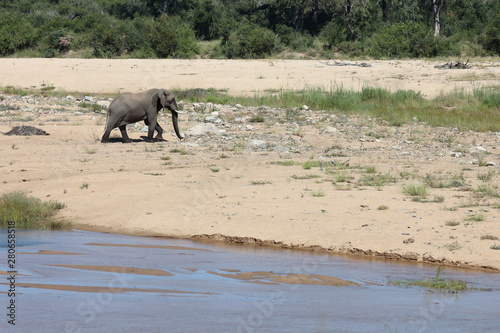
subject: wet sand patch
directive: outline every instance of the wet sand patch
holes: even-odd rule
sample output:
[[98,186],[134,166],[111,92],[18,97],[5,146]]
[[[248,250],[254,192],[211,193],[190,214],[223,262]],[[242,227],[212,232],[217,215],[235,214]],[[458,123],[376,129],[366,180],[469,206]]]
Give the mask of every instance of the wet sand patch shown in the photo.
[[48,265],[54,267],[61,267],[77,269],[96,271],[110,272],[114,273],[137,274],[142,275],[165,276],[172,276],[174,275],[164,270],[156,269],[147,269],[135,267],[111,266],[87,265]]
[[179,246],[169,246],[153,245],[149,245],[127,244],[120,244],[98,243],[87,243],[84,245],[103,246],[107,246],[124,247],[145,248],[167,249],[172,250],[182,250],[203,251],[210,251],[212,250],[187,247]]
[[192,272],[196,272],[199,270],[195,268],[182,268],[185,270]]
[[[27,288],[50,289],[50,290],[69,291],[83,292],[96,293],[113,293],[136,292],[161,293],[168,294],[181,294],[204,295],[214,295],[214,293],[206,292],[195,292],[174,290],[162,289],[155,289],[133,288],[110,287],[96,286],[84,286],[62,285],[45,284],[29,283],[17,283],[16,286]],[[6,283],[0,283],[2,285],[9,285]]]
[[291,273],[287,274],[280,274],[272,272],[243,272],[236,270],[221,270],[223,271],[232,272],[236,274],[230,274],[220,273],[212,271],[208,271],[208,273],[228,278],[242,280],[250,283],[267,284],[265,285],[274,284],[286,284],[309,285],[340,286],[358,285],[357,283],[330,276],[315,274],[295,274]]
[[21,276],[19,275],[23,275],[25,274],[21,274],[17,272],[15,273],[10,273],[6,271],[0,271],[0,275],[17,275]]
[[23,252],[18,254],[40,255],[87,255],[89,254],[81,253],[68,252],[56,251],[44,250],[40,250],[37,252]]

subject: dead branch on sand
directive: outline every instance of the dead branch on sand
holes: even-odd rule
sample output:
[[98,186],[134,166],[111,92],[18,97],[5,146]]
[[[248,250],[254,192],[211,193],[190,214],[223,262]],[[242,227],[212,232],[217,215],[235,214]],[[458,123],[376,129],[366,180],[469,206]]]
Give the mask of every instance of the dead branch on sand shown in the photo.
[[445,64],[441,65],[437,65],[433,67],[435,68],[440,69],[470,69],[471,67],[472,66],[468,65],[469,61],[468,59],[465,63],[463,63],[459,61],[454,64],[452,63],[454,62],[449,62]]
[[334,62],[333,64],[326,62],[320,60],[313,57],[310,57],[313,59],[325,65],[330,66],[348,66],[367,67],[371,67],[371,64],[363,62],[358,64],[354,63],[343,62],[339,62],[333,59],[329,59],[332,60]]

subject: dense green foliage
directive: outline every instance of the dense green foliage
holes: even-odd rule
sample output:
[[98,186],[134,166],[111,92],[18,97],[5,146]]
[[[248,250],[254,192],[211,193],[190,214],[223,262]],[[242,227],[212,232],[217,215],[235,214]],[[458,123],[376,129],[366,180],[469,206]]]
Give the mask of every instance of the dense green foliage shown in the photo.
[[[207,55],[212,57],[235,58],[260,58],[286,51],[292,51],[327,55],[337,52],[352,56],[367,56],[379,58],[424,57],[460,55],[469,56],[500,55],[500,0],[424,0],[406,1],[382,0],[142,0],[0,0],[0,56],[16,55],[53,57],[73,51],[84,57],[192,58],[200,53],[199,41],[217,41]],[[439,31],[436,26],[433,3],[440,3],[439,20]]]

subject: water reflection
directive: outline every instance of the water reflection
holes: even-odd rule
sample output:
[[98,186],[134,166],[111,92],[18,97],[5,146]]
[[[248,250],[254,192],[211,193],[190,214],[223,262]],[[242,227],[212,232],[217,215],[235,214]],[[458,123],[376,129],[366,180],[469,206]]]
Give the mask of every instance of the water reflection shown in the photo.
[[[33,332],[72,332],[133,330],[167,332],[368,332],[496,332],[499,326],[500,275],[448,267],[443,274],[446,278],[464,279],[477,288],[489,288],[493,291],[468,291],[457,294],[430,292],[420,288],[404,289],[386,285],[389,279],[422,279],[435,276],[436,267],[422,264],[401,264],[379,260],[354,260],[350,257],[302,251],[210,243],[196,243],[191,241],[127,236],[79,231],[67,232],[35,231],[18,231],[16,239],[18,258],[17,296],[18,316],[15,329],[9,327],[5,319],[0,322],[0,331]],[[6,234],[1,234],[0,248],[6,249]],[[0,260],[6,267],[6,254]],[[0,287],[4,289],[8,287],[4,282]]]

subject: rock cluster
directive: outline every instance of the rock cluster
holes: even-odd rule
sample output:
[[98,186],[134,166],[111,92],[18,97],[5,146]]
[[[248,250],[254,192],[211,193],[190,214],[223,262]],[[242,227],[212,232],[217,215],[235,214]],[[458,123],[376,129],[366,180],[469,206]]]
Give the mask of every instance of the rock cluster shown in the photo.
[[[215,145],[222,149],[245,149],[255,151],[273,151],[281,154],[306,153],[310,156],[337,157],[365,154],[382,154],[392,159],[409,159],[421,158],[429,160],[447,158],[463,164],[475,164],[494,167],[498,164],[496,153],[500,133],[488,133],[462,132],[455,128],[433,128],[415,118],[412,123],[401,126],[390,126],[382,120],[362,116],[338,114],[320,110],[312,110],[306,105],[288,109],[259,106],[226,105],[210,103],[190,103],[178,101],[181,122],[185,137],[185,142],[205,146]],[[102,119],[112,99],[87,96],[80,98],[72,97],[15,96],[5,94],[0,96],[0,116],[15,115],[22,111],[27,119],[33,120],[39,115],[73,113],[81,115],[90,113]],[[147,132],[147,127],[142,122],[130,125],[130,131]],[[167,131],[171,131],[171,118],[165,114],[160,114],[160,122],[167,122],[167,126],[162,125]]]

